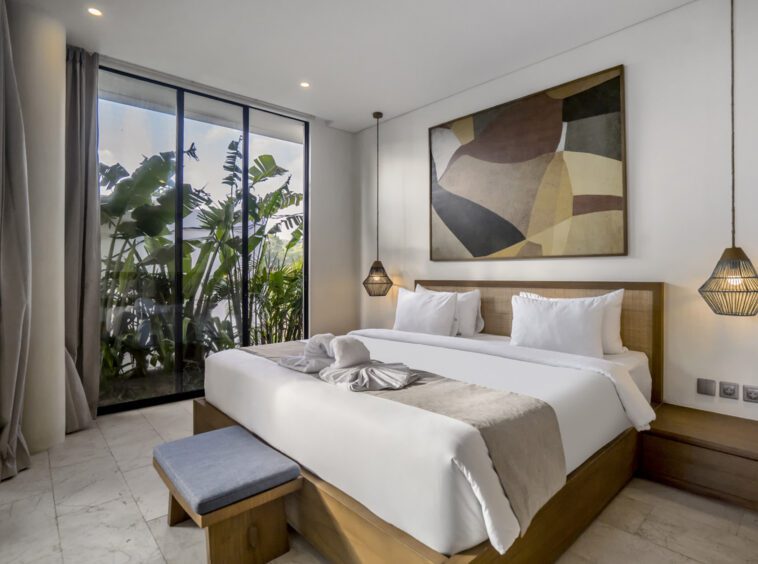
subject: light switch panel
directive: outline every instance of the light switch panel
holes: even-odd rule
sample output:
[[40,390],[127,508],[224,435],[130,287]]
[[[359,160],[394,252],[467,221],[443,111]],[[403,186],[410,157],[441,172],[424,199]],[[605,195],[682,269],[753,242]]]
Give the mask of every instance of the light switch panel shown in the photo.
[[738,400],[739,398],[739,384],[730,382],[724,382],[720,382],[719,393],[720,397]]
[[743,397],[744,401],[758,403],[758,386],[753,386],[743,385]]
[[716,396],[716,384],[715,380],[709,379],[697,378],[697,393],[703,395]]

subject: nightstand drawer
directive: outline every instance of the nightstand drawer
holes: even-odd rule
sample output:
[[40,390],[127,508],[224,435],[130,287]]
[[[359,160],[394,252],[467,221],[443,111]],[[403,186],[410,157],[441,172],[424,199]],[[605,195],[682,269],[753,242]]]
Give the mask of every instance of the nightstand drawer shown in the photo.
[[662,437],[643,432],[641,472],[644,477],[693,491],[698,493],[711,495],[758,511],[758,461]]

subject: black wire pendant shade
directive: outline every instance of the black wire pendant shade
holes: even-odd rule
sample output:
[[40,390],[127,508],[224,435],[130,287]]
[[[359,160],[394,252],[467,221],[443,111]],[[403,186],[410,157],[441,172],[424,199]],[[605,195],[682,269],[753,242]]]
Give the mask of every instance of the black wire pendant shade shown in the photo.
[[393,286],[393,282],[387,274],[385,269],[382,263],[379,259],[379,121],[384,115],[380,112],[374,112],[373,115],[377,122],[376,127],[376,212],[377,218],[376,227],[377,231],[376,242],[376,259],[372,264],[368,275],[363,282],[364,287],[369,296],[385,296]]
[[731,1],[731,192],[732,245],[724,251],[712,274],[699,289],[700,294],[715,314],[731,316],[755,316],[758,312],[758,275],[750,260],[742,249],[736,246],[735,213],[735,154],[734,63],[734,0]]
[[377,260],[372,263],[369,274],[363,282],[363,285],[369,296],[385,296],[394,284],[387,274],[381,261]]
[[738,247],[732,247],[726,249],[719,260],[711,276],[699,289],[700,294],[714,312],[721,315],[740,316],[753,316],[758,314],[758,275],[751,262],[742,249]]

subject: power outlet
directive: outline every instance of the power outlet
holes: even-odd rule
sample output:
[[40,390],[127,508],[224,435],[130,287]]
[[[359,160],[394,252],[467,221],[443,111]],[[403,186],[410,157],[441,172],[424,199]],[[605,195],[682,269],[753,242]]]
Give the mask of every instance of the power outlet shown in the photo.
[[758,386],[753,386],[743,385],[743,397],[744,401],[758,403]]
[[739,384],[730,382],[720,382],[719,393],[720,397],[737,400],[739,397]]

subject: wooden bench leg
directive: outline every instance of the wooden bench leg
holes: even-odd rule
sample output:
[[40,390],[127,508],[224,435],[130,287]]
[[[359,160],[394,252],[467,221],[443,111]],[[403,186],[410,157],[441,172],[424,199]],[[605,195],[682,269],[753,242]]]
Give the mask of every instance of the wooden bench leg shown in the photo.
[[190,518],[189,516],[172,494],[169,491],[168,523],[169,526],[173,526]]
[[207,555],[209,564],[239,563],[262,564],[288,552],[289,546],[283,497],[210,526],[206,528]]

